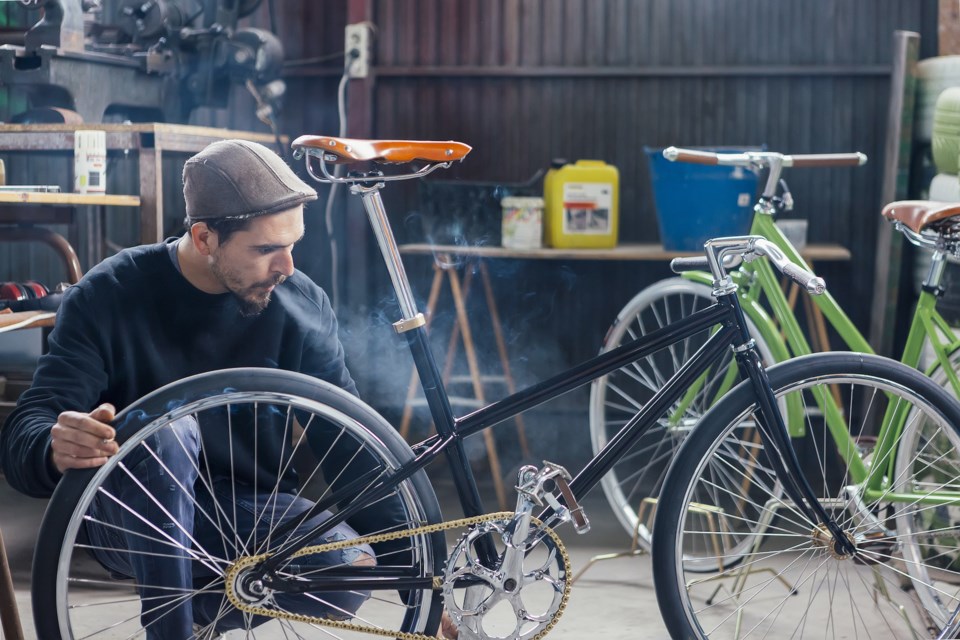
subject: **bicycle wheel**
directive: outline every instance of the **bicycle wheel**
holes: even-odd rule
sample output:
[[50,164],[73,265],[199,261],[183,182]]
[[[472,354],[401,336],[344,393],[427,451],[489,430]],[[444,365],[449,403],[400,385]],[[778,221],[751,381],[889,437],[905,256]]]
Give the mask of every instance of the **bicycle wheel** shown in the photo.
[[[350,502],[349,498],[328,505],[330,491],[350,486],[353,495],[413,457],[411,450],[383,418],[351,394],[307,376],[269,369],[233,369],[198,375],[169,385],[143,398],[117,416],[119,453],[100,469],[67,473],[52,498],[42,522],[33,569],[33,607],[39,637],[46,639],[90,637],[140,638],[173,607],[189,606],[187,618],[197,638],[232,637],[236,628],[241,637],[299,637],[316,623],[291,620],[290,616],[323,609],[331,617],[373,627],[434,634],[439,627],[442,605],[439,591],[412,587],[407,590],[376,590],[370,595],[344,588],[345,597],[359,603],[359,610],[336,609],[337,593],[271,594],[260,589],[258,599],[228,571],[246,556],[271,553],[310,526],[302,522],[316,514],[300,513],[302,499],[321,504],[333,514]],[[363,536],[440,522],[439,504],[424,472],[419,472],[398,485],[391,494],[348,519],[350,527]],[[200,435],[189,515],[178,516],[167,509],[161,526],[155,523],[156,505],[168,504],[165,492],[189,492],[174,472],[158,492],[130,473],[137,457],[152,456],[155,445],[190,448],[179,430],[191,424]],[[132,563],[149,553],[103,542],[121,529],[100,516],[107,504],[117,503],[128,520],[153,524],[127,539],[150,542],[149,566],[162,568],[186,560],[193,580],[181,588],[124,578],[114,566],[105,571],[104,554],[120,553]],[[435,532],[374,544],[377,568],[396,576],[420,578],[442,575],[446,551],[443,535]],[[309,555],[280,564],[278,574],[288,577],[322,577],[325,570],[348,579],[371,567],[355,567],[356,552],[317,567]],[[239,611],[227,596],[226,581],[245,604],[251,601],[289,617],[276,619]],[[252,453],[238,444],[244,429],[254,443]],[[225,480],[209,471],[226,464],[230,471]],[[296,519],[294,533],[279,531],[279,525]],[[175,542],[181,530],[191,533],[187,544]],[[339,629],[323,627],[326,637],[340,637]],[[211,446],[214,441],[229,443],[229,448]],[[388,524],[381,514],[392,513]]]
[[[906,573],[920,585],[916,590],[928,611],[943,612],[943,603],[939,594],[921,586],[932,581],[956,585],[960,583],[960,505],[947,503],[926,505],[906,505],[897,511],[898,531],[905,532],[903,553]],[[894,479],[895,491],[920,493],[931,492],[960,494],[960,433],[951,429],[939,429],[936,425],[923,420],[907,419],[897,446]],[[956,396],[942,368],[937,367],[931,374],[930,378],[952,396]],[[948,356],[956,371],[960,358],[960,351],[955,351]],[[943,627],[945,620],[941,618],[936,621]]]
[[[736,378],[728,377],[733,354],[728,354],[714,368],[693,397],[689,397],[645,433],[601,480],[603,491],[619,522],[630,536],[636,535],[639,544],[649,551],[651,535],[649,524],[669,464],[685,436],[715,400],[734,385]],[[590,411],[590,431],[594,456],[640,410],[685,361],[690,358],[710,335],[705,331],[595,381],[591,388]],[[608,332],[601,351],[606,352],[640,336],[655,331],[714,303],[711,287],[681,278],[671,278],[653,284],[636,295],[621,311]],[[762,359],[766,364],[775,361],[768,346],[748,318],[748,324]]]
[[[904,410],[908,424],[923,425],[917,431],[957,442],[960,406],[928,378],[908,366],[883,358],[859,354],[831,353],[800,357],[769,369],[770,383],[777,397],[795,396],[803,402],[807,436],[792,441],[810,486],[858,549],[852,557],[835,552],[829,534],[779,491],[780,481],[770,463],[773,452],[760,445],[747,450],[737,432],[756,422],[753,389],[743,383],[711,409],[684,444],[668,474],[655,526],[653,562],[658,604],[673,638],[824,637],[869,637],[902,638],[929,637],[931,629],[956,638],[953,619],[960,605],[960,590],[924,552],[926,536],[938,536],[956,527],[913,515],[937,512],[931,505],[943,504],[950,485],[914,482],[898,477],[884,491],[868,490],[855,469],[858,462],[873,467],[890,463],[874,456],[876,433],[888,410]],[[719,565],[711,575],[691,574],[684,566],[684,555],[709,538]],[[848,432],[836,440],[824,423],[823,401],[837,392]],[[719,560],[732,545],[741,555],[744,539],[751,544],[741,566],[721,569]]]

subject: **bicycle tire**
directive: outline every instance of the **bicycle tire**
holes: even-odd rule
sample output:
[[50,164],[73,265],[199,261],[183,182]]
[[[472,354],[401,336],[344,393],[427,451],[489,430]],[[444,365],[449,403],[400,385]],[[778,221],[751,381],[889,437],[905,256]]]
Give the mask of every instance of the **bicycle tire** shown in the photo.
[[[938,432],[927,429],[928,425],[918,420],[908,420],[897,444],[894,475],[895,481],[901,483],[901,490],[912,490],[926,486],[933,486],[960,493],[960,434],[952,431]],[[910,543],[915,537],[906,537],[905,553],[914,560],[906,562],[906,574],[922,584],[926,577],[916,570],[922,566],[933,572],[943,581],[951,580],[960,568],[960,537],[950,529],[943,531],[942,524],[960,521],[960,509],[951,505],[940,505],[911,513],[902,509],[897,516],[901,521],[899,530],[911,530],[918,519],[938,533],[934,536],[928,536],[922,544]],[[929,373],[930,379],[953,397],[958,397],[939,363]],[[928,609],[937,609],[940,604],[927,589],[918,588],[917,592]],[[960,347],[946,355],[955,372],[960,370]]]
[[[765,453],[751,452],[749,460],[723,443],[754,412],[756,403],[751,386],[742,383],[709,411],[697,428],[695,437],[687,438],[669,472],[654,529],[653,567],[659,608],[672,638],[785,637],[914,637],[914,632],[927,636],[929,620],[937,621],[942,637],[955,637],[957,623],[952,621],[960,605],[960,587],[923,581],[901,569],[901,536],[918,534],[903,529],[898,513],[909,511],[934,492],[919,497],[913,505],[879,498],[871,501],[851,478],[835,439],[827,437],[812,394],[827,394],[831,384],[839,391],[852,435],[864,435],[881,420],[887,407],[909,402],[912,420],[923,418],[954,434],[960,424],[960,406],[946,392],[917,370],[886,358],[861,354],[829,353],[800,357],[768,369],[770,384],[778,398],[791,393],[805,398],[807,436],[794,442],[811,486],[844,529],[858,545],[855,559],[832,553],[828,538],[789,501],[765,494],[778,481]],[[685,544],[701,542],[704,517],[696,511],[703,506],[714,509],[714,519],[725,526],[720,545],[744,530],[754,539],[750,554],[737,571],[719,570],[688,582],[683,559]],[[750,470],[739,495],[717,492],[712,477],[739,473],[738,469]],[[935,592],[940,602],[937,610],[918,606],[900,584],[909,578],[913,587]],[[868,438],[856,438],[856,450],[842,449],[875,465]],[[862,602],[868,611],[855,609]]]
[[[67,639],[92,633],[91,628],[117,627],[110,632],[127,638],[142,633],[139,597],[126,586],[106,574],[97,563],[75,550],[93,551],[78,532],[95,493],[103,493],[103,483],[110,473],[122,473],[121,463],[150,437],[185,415],[193,415],[202,429],[211,429],[213,412],[227,411],[231,420],[244,411],[253,409],[257,434],[274,423],[260,417],[282,415],[284,452],[279,458],[278,479],[291,465],[304,467],[296,493],[305,497],[338,482],[340,477],[322,480],[320,452],[309,451],[318,438],[334,438],[331,453],[352,452],[348,461],[337,463],[345,469],[368,454],[381,471],[394,469],[414,457],[409,447],[380,415],[353,395],[309,376],[271,369],[232,369],[212,372],[177,381],[142,398],[119,414],[115,422],[120,452],[99,469],[68,472],[55,491],[42,521],[32,572],[32,603],[38,635],[46,640]],[[413,589],[403,592],[389,591],[393,604],[386,595],[369,599],[356,614],[367,623],[408,631],[434,633],[439,628],[442,604],[439,592]],[[357,514],[355,528],[361,535],[375,533],[367,516],[385,505],[400,505],[408,520],[401,526],[412,527],[442,521],[438,501],[425,473],[420,471],[396,487],[396,502],[381,502]],[[403,564],[404,570],[417,576],[442,575],[447,546],[441,532],[375,547],[378,565]],[[262,552],[272,548],[270,538],[233,540],[226,525],[222,528],[225,558],[217,567],[236,559],[228,555],[231,548]],[[103,588],[88,606],[76,606],[91,583]],[[220,637],[216,619],[198,637]],[[286,631],[300,623],[269,622]],[[265,521],[267,507],[254,517],[257,525]],[[203,587],[213,589],[217,581],[211,578]],[[268,524],[272,533],[275,514],[271,512]],[[224,509],[223,520],[230,526],[230,516]],[[208,518],[221,521],[219,510]]]
[[[644,434],[601,480],[603,492],[621,526],[645,550],[650,550],[651,530],[647,523],[656,508],[653,499],[657,498],[670,461],[691,428],[709,407],[710,399],[722,391],[723,374],[732,362],[731,353],[716,368],[715,382],[706,384],[688,406],[686,416],[675,424],[666,416]],[[592,449],[595,456],[627,421],[632,418],[659,388],[706,340],[709,332],[704,332],[595,381],[591,386],[589,420]],[[628,341],[713,304],[715,299],[709,286],[682,278],[670,278],[652,284],[633,297],[623,308],[607,332],[601,353],[612,350]],[[766,363],[774,362],[771,350],[748,317],[748,328],[756,341],[762,360]]]

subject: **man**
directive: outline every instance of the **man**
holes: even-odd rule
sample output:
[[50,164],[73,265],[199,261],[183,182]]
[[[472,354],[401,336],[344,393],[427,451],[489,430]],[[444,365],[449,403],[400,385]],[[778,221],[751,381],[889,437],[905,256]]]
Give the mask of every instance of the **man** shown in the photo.
[[[313,375],[355,394],[357,389],[345,365],[334,314],[324,292],[293,266],[292,248],[304,235],[303,205],[318,196],[277,155],[261,145],[239,140],[215,142],[186,162],[183,173],[187,233],[158,244],[127,249],[101,263],[65,292],[47,354],[40,359],[31,388],[22,395],[0,434],[1,465],[12,487],[32,496],[49,496],[66,470],[99,467],[118,451],[111,422],[117,410],[167,383],[205,371],[244,366],[279,368]],[[195,597],[189,603],[168,594],[191,591],[198,570],[188,558],[159,561],[170,549],[157,549],[156,528],[182,548],[203,547],[209,527],[200,514],[216,512],[210,492],[192,491],[201,467],[220,474],[235,459],[254,461],[257,436],[246,433],[218,439],[188,416],[157,436],[144,451],[123,459],[129,475],[113,473],[91,508],[86,534],[97,560],[116,577],[136,578],[142,602],[140,620],[149,638],[172,640],[193,637],[197,624],[219,632],[245,625],[241,611],[225,612],[222,596]],[[156,523],[141,522],[119,505],[144,498],[140,485],[161,482],[166,473],[187,489],[161,495]],[[299,596],[299,613],[348,619],[370,594],[355,591],[321,600]],[[345,549],[321,563],[376,564],[373,548],[365,545]],[[300,497],[281,493],[267,498],[274,513],[303,513],[309,506]],[[343,523],[322,541],[356,538],[358,533]],[[252,475],[253,510],[268,508],[256,501],[256,468],[235,471]],[[242,538],[260,522],[255,512],[239,534]]]

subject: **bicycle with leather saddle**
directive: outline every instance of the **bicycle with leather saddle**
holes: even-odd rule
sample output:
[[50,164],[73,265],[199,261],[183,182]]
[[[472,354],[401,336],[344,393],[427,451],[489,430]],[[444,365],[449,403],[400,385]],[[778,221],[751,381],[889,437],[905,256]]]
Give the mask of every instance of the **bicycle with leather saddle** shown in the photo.
[[[281,465],[308,465],[299,475],[316,506],[303,515],[303,522],[327,509],[332,515],[305,531],[290,526],[271,528],[268,516],[258,539],[237,541],[231,532],[229,512],[210,514],[223,524],[223,548],[170,550],[192,555],[211,577],[183,594],[223,592],[223,611],[240,609],[258,634],[262,623],[289,637],[339,637],[358,633],[421,640],[435,637],[445,611],[462,639],[538,639],[554,628],[570,597],[572,573],[557,526],[570,521],[579,534],[588,532],[589,522],[579,501],[647,429],[659,422],[724,354],[732,351],[746,381],[717,404],[718,419],[703,418],[703,440],[729,454],[738,468],[771,489],[816,546],[840,568],[885,583],[875,554],[892,544],[885,530],[864,540],[857,521],[836,517],[833,503],[805,479],[780,412],[780,395],[801,390],[818,396],[838,380],[857,392],[857,410],[904,412],[949,431],[960,422],[960,409],[941,389],[910,368],[884,358],[839,353],[815,355],[763,370],[727,268],[728,260],[767,260],[810,291],[823,291],[823,282],[812,273],[791,267],[774,245],[756,235],[709,240],[703,259],[676,263],[676,268],[707,267],[713,276],[717,302],[705,309],[465,415],[455,416],[427,339],[425,323],[402,264],[380,192],[391,181],[421,177],[465,158],[471,147],[458,142],[360,140],[304,135],[292,144],[314,179],[347,185],[361,199],[397,296],[399,317],[393,326],[409,346],[438,433],[409,447],[388,422],[356,397],[309,377],[276,370],[225,370],[179,381],[144,398],[118,418],[120,450],[102,470],[87,475],[74,496],[58,498],[65,513],[62,529],[46,534],[55,591],[48,612],[57,616],[62,637],[74,637],[138,621],[127,592],[104,588],[97,603],[110,602],[110,607],[71,606],[74,592],[90,587],[76,557],[87,543],[77,536],[92,496],[106,475],[150,436],[190,416],[203,428],[210,410],[236,415],[242,407],[252,406],[260,429],[275,425],[286,436]],[[710,334],[703,346],[575,477],[552,462],[520,469],[515,511],[490,513],[485,508],[463,446],[464,439],[608,373],[626,367],[694,334]],[[750,566],[756,540],[775,540],[779,525],[743,518],[755,504],[698,496],[699,509],[723,526],[715,531],[683,531],[674,538],[680,552],[693,537],[725,552],[709,560],[692,548],[689,562]],[[424,468],[445,457],[463,513],[445,520]],[[376,551],[376,566],[342,565],[319,569],[299,559],[368,543]],[[296,603],[323,601],[326,595],[346,590],[367,597],[357,611],[320,617],[303,614]],[[831,611],[821,606],[822,588],[798,583],[810,627],[823,630]],[[339,482],[336,473],[324,475],[306,453],[363,466],[350,482]],[[943,600],[924,609],[944,634],[954,633],[956,606]],[[362,538],[316,545],[309,543],[343,521],[352,524]],[[386,530],[367,530],[362,524],[385,505],[402,520]],[[340,176],[331,167],[369,162],[378,166]],[[907,577],[918,590],[931,591],[917,570]],[[684,597],[684,584],[668,580],[662,586]],[[777,637],[788,634],[776,619],[768,632]],[[457,531],[460,537],[449,549],[443,534]],[[684,635],[676,620],[667,620],[674,634]],[[610,625],[636,624],[629,614]],[[872,393],[875,401],[861,406],[862,393]],[[891,599],[902,600],[900,588],[890,587]],[[916,623],[912,610],[902,617]],[[752,610],[739,617],[752,622]],[[847,585],[832,584],[833,594]]]
[[[835,387],[806,408],[788,393],[780,402],[795,447],[809,450],[811,440],[820,439],[817,450],[807,454],[821,466],[816,482],[838,494],[836,461],[861,498],[853,504],[872,505],[874,500],[904,503],[909,498],[882,492],[896,483],[918,483],[928,474],[942,479],[941,486],[923,485],[947,504],[960,489],[960,457],[951,439],[939,444],[929,439],[921,424],[888,415],[872,424],[856,424],[844,409],[842,389]],[[662,424],[644,434],[603,479],[604,493],[626,531],[644,548],[658,547],[654,531],[645,515],[659,501],[680,499],[667,489],[693,480],[667,476],[668,466],[694,426],[739,381],[732,357],[697,382]],[[957,240],[951,236],[949,219],[957,212],[941,203],[910,202],[889,204],[883,211],[886,218],[924,228],[922,239],[901,222],[897,226],[915,242],[934,250],[932,265],[920,295],[901,362],[919,368],[923,346],[928,344],[935,358],[926,370],[935,383],[960,397],[956,373],[960,359],[960,342],[936,308],[946,255],[957,254]],[[867,158],[859,153],[789,155],[776,152],[719,153],[670,147],[662,152],[667,159],[767,172],[765,187],[755,206],[750,233],[766,238],[796,267],[808,268],[799,251],[774,223],[777,216],[793,207],[793,198],[782,176],[788,167],[860,166]],[[761,260],[730,268],[749,327],[766,366],[814,351],[794,311],[795,291],[788,298],[775,272]],[[704,340],[703,336],[671,347],[670,357],[649,358],[632,369],[618,370],[593,382],[591,393],[591,433],[594,451],[599,451],[629,417],[657,391],[660,380],[669,377]],[[642,331],[654,330],[713,303],[712,274],[703,269],[654,283],[637,294],[620,312],[606,335],[602,351],[612,350]],[[865,353],[873,351],[832,295],[828,293],[810,299],[807,309],[808,331],[827,349],[826,326],[833,328],[847,349]],[[960,554],[942,543],[956,528],[950,524],[912,547],[922,565],[934,559],[945,570],[937,576],[960,583]],[[687,557],[682,569],[673,569],[676,581],[686,574],[690,601],[701,600],[701,616],[717,615],[716,594],[703,581],[709,576],[695,575],[700,568]],[[743,496],[763,489],[752,486],[753,479],[735,474],[714,480],[713,491],[727,491]],[[781,576],[775,553],[753,567]],[[939,509],[938,518],[951,512],[950,506],[927,509],[926,516]],[[783,534],[784,545],[802,539]],[[677,530],[666,528],[667,546]],[[700,552],[710,558],[715,552],[704,546]],[[889,552],[902,553],[899,546],[890,546]],[[935,465],[926,459],[935,450]]]

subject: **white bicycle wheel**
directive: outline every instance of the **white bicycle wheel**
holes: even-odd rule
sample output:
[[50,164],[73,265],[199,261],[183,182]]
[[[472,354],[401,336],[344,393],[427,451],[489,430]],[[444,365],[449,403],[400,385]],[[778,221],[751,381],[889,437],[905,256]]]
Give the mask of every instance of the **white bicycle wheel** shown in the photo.
[[[685,398],[682,413],[676,409],[647,431],[601,480],[603,491],[619,522],[631,537],[635,535],[642,548],[649,550],[650,546],[653,512],[669,465],[684,438],[713,403],[739,379],[735,371],[728,378],[728,371],[734,360],[729,353],[705,379],[694,397]],[[649,400],[676,371],[709,337],[710,331],[705,331],[597,380],[592,384],[589,415],[591,439],[594,454],[598,453],[607,443]],[[653,284],[639,293],[623,308],[607,333],[601,352],[606,352],[709,306],[715,302],[710,286],[679,278],[671,278]],[[749,328],[757,343],[757,348],[765,365],[773,362],[771,350],[748,319]]]

